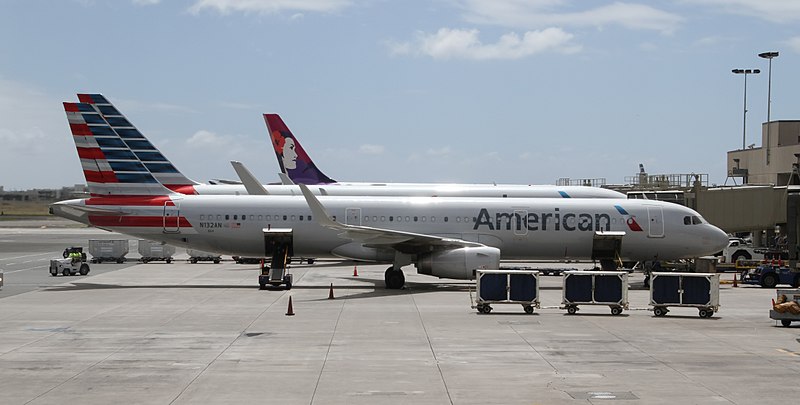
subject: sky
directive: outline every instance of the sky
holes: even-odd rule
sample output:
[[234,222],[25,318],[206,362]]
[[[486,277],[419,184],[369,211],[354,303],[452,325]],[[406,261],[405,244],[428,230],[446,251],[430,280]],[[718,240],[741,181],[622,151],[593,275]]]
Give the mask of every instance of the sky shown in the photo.
[[240,160],[265,183],[277,181],[278,165],[261,114],[278,112],[322,172],[339,181],[553,184],[560,178],[602,178],[615,185],[636,174],[641,162],[650,174],[706,173],[713,185],[726,181],[726,151],[742,148],[744,76],[731,73],[731,69],[761,69],[761,75],[748,75],[746,143],[761,145],[761,123],[767,120],[768,61],[757,56],[760,52],[780,51],[772,63],[772,120],[800,120],[800,2],[781,0],[665,0],[661,1],[477,0],[385,1],[381,0],[0,0],[0,185],[9,190],[57,187],[85,183],[61,102],[77,100],[76,93],[102,93],[187,176],[198,181],[237,178],[228,161]]

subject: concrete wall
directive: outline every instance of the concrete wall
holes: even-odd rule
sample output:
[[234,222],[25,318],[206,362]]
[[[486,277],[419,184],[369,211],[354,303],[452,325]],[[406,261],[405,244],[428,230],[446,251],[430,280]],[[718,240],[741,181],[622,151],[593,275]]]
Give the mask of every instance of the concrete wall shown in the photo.
[[[748,177],[747,184],[769,184],[784,186],[792,169],[792,165],[798,162],[798,158],[793,155],[800,154],[800,121],[772,121],[770,125],[770,164],[766,165],[766,147],[732,151],[727,152],[727,170],[730,175],[737,166],[734,159],[739,159],[738,169],[748,169]],[[767,145],[767,125],[765,122],[762,126],[762,145]]]

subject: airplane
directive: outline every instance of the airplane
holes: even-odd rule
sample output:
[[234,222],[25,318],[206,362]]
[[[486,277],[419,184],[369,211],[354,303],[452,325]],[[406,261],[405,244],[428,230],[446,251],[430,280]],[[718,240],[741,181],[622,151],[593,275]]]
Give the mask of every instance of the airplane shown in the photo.
[[[91,197],[57,202],[49,206],[52,214],[107,230],[193,249],[250,257],[265,257],[267,245],[278,235],[289,240],[288,248],[296,256],[323,258],[343,258],[392,264],[384,274],[387,288],[401,288],[406,282],[401,267],[414,264],[418,273],[444,278],[472,279],[477,268],[498,268],[500,260],[546,260],[559,259],[592,260],[596,258],[595,241],[605,236],[617,236],[622,243],[613,259],[630,261],[693,258],[720,251],[728,242],[727,234],[707,222],[695,211],[681,205],[649,200],[563,198],[495,198],[363,196],[316,196],[308,186],[298,185],[304,196],[276,195],[183,195],[161,185],[145,165],[138,162],[123,165],[114,161],[118,149],[110,148],[92,128],[103,124],[90,124],[84,107],[65,102],[65,108]],[[607,260],[600,265],[613,267],[614,261]]]
[[[108,161],[114,165],[131,165],[138,162],[145,166],[159,183],[172,190],[184,194],[215,195],[231,195],[248,194],[248,188],[241,184],[202,184],[185,176],[139,131],[102,94],[78,94],[79,103],[64,103],[65,107],[78,111],[67,111],[79,114],[70,125],[77,125],[90,135],[96,136],[102,147],[109,151]],[[611,190],[594,187],[538,185],[495,185],[461,184],[411,183],[385,185],[363,183],[345,185],[339,184],[321,185],[311,188],[314,193],[320,195],[427,196],[522,198],[549,197],[572,198],[625,198],[624,194]],[[265,193],[272,195],[301,195],[300,189],[293,184],[270,184],[262,185]],[[306,156],[297,143],[297,152],[301,158]],[[280,162],[282,169],[287,166]]]

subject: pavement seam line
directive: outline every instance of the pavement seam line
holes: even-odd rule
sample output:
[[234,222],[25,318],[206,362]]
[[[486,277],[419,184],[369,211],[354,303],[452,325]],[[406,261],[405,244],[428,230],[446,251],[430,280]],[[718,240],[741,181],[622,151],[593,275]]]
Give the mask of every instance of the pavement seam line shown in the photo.
[[313,404],[315,400],[317,391],[329,356],[333,341],[335,337],[341,317],[343,313],[343,309],[347,302],[347,299],[344,299],[342,304],[335,324],[331,335],[323,362],[322,366],[319,373],[318,378],[315,384],[311,399],[310,404]]
[[453,405],[454,403],[451,395],[445,378],[434,349],[422,315],[418,305],[417,304],[413,294],[411,294],[410,297],[413,303],[416,310],[427,341],[438,371],[450,404]]

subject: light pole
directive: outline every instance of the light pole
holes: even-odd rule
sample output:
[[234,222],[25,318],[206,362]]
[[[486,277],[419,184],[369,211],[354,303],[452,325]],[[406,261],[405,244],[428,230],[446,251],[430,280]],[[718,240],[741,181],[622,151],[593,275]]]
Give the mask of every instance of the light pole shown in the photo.
[[757,69],[733,69],[731,73],[738,74],[744,74],[744,90],[743,113],[743,131],[742,150],[746,149],[745,148],[746,142],[746,120],[747,106],[746,102],[747,90],[747,74],[759,74],[761,70]]
[[770,52],[766,52],[758,54],[759,58],[764,58],[769,60],[768,82],[768,99],[767,122],[767,134],[766,138],[767,142],[766,149],[766,164],[769,165],[770,163],[770,141],[771,143],[770,134],[770,129],[771,125],[770,121],[771,103],[771,65],[772,59],[779,56],[779,52],[775,51]]

